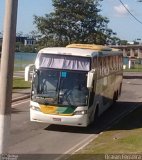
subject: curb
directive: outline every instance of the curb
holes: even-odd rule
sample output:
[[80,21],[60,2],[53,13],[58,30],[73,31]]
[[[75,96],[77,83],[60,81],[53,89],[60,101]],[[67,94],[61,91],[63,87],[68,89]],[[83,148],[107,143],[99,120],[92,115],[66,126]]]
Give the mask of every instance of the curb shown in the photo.
[[29,98],[30,98],[30,94],[23,96],[12,99],[12,102],[14,102],[22,100]]

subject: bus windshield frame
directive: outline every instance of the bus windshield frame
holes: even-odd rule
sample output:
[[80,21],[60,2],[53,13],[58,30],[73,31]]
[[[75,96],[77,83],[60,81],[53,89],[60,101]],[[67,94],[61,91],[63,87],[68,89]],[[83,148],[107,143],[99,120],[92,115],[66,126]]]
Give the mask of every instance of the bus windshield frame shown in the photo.
[[67,106],[86,106],[88,105],[89,91],[86,84],[87,82],[87,71],[79,71],[67,70],[53,69],[41,68],[37,70],[36,69],[33,78],[32,93],[32,97],[33,101],[45,104]]

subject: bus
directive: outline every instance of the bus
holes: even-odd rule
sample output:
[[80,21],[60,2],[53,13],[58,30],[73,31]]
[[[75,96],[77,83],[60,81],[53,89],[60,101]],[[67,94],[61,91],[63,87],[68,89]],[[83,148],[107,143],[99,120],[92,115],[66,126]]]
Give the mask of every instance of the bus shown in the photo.
[[82,44],[71,44],[65,47],[57,47],[47,48],[41,49],[38,53],[34,64],[28,65],[25,69],[25,81],[30,81],[30,74],[32,71],[32,78],[30,106],[30,121],[42,122],[50,124],[64,125],[73,126],[86,127],[90,124],[94,122],[97,118],[117,100],[121,93],[122,82],[123,76],[123,58],[122,51],[104,46],[100,45]]

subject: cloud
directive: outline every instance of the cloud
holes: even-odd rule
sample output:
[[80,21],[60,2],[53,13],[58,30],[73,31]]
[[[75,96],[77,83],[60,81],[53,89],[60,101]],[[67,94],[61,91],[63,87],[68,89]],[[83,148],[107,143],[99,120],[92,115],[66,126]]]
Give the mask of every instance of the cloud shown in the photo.
[[[126,10],[126,8],[129,10],[130,10],[129,7],[127,4],[124,4],[125,5],[125,7],[123,5],[120,4],[120,5],[117,6],[114,6],[114,10],[116,14],[119,16],[124,16],[128,14],[128,11]],[[125,8],[125,7],[127,7]]]

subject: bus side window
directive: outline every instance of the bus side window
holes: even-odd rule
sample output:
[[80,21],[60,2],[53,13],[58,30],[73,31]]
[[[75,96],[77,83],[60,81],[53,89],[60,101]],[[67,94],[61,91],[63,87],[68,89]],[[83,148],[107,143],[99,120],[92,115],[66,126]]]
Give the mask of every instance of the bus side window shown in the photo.
[[109,75],[108,74],[108,68],[107,61],[107,57],[103,57],[103,76]]
[[119,56],[119,69],[120,71],[123,65],[122,64],[122,57]]
[[101,65],[102,67],[101,62],[101,58],[98,58],[98,77],[101,77]]
[[113,72],[115,72],[116,67],[115,60],[115,56],[112,57],[113,61]]
[[119,68],[118,56],[116,56],[116,69],[118,72]]
[[109,57],[106,57],[106,75],[108,75],[110,71],[109,70]]
[[103,58],[101,58],[100,61],[100,76],[103,76]]
[[109,55],[108,60],[108,62],[109,74],[111,73],[111,57]]
[[97,57],[94,57],[93,60],[92,67],[93,69],[97,68]]
[[121,63],[121,70],[123,67],[123,56],[120,57]]
[[118,65],[117,56],[115,56],[115,71],[119,70],[118,69]]
[[104,57],[103,60],[103,76],[105,76],[107,71],[106,70],[106,57]]
[[109,59],[109,63],[110,73],[114,72],[113,71],[113,65],[112,60],[112,56],[110,56]]

